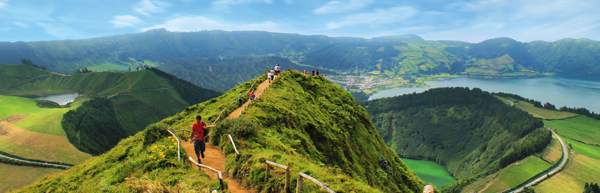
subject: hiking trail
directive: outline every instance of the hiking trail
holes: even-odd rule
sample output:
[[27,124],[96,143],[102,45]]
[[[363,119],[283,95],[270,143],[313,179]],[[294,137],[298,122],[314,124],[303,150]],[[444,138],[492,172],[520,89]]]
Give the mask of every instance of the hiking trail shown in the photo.
[[[202,164],[210,166],[224,173],[225,169],[225,163],[226,157],[219,148],[206,143],[206,151],[204,152],[205,158],[201,158]],[[227,190],[233,193],[253,193],[258,191],[248,189],[244,187],[237,181],[224,174],[223,179],[227,184]],[[182,142],[182,147],[186,152],[190,156],[196,160],[195,153],[193,144],[189,142]],[[255,100],[259,98],[263,94],[263,90],[269,87],[269,81],[268,79],[258,85],[256,91],[255,96]],[[227,118],[230,119],[238,118],[243,109],[250,103],[250,99],[231,113],[229,115]],[[276,79],[279,76],[275,76]]]

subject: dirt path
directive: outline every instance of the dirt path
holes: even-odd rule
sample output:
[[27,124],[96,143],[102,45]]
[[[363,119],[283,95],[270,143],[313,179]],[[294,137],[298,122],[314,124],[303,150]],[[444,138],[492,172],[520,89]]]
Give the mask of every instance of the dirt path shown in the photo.
[[[268,79],[263,82],[259,84],[256,90],[255,96],[255,100],[259,98],[263,93],[263,89],[264,90],[269,87],[269,81]],[[231,113],[229,115],[227,118],[230,119],[238,118],[242,109],[248,105],[249,105],[250,101],[251,100],[248,100],[240,107],[235,110]],[[275,76],[276,79],[279,76]]]
[[[207,143],[206,145],[205,158],[201,158],[202,164],[210,166],[216,169],[221,171],[225,171],[225,161],[226,159],[221,150],[217,147],[215,147]],[[224,180],[228,185],[228,190],[233,193],[251,193],[257,191],[247,189],[245,188],[235,180],[231,178],[224,175]],[[195,159],[196,159],[194,148],[192,143],[188,142],[182,142],[182,148],[186,151],[188,155]],[[255,99],[259,98],[265,89],[269,87],[269,80],[265,80],[264,82],[260,83],[257,87],[255,95]],[[244,107],[250,103],[250,99],[243,104],[243,105],[232,112],[227,118],[230,119],[237,118]],[[212,173],[211,171],[207,173]]]
[[[211,145],[207,143],[206,145],[205,158],[201,160],[202,164],[210,166],[216,169],[221,171],[225,171],[225,158],[223,154],[219,148]],[[229,191],[233,193],[251,193],[256,191],[249,190],[245,188],[235,180],[228,177],[224,175],[224,180],[227,184]],[[182,148],[186,151],[188,155],[195,159],[196,157],[194,150],[193,144],[189,142],[182,142]],[[210,173],[215,173],[213,172],[207,172]]]

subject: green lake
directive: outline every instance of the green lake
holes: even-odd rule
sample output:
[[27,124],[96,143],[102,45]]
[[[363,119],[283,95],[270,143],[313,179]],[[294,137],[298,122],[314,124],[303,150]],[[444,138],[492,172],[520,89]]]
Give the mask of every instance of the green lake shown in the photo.
[[403,158],[401,158],[408,167],[416,173],[419,178],[428,183],[432,184],[438,188],[456,181],[456,179],[451,176],[444,167],[432,161],[415,160]]

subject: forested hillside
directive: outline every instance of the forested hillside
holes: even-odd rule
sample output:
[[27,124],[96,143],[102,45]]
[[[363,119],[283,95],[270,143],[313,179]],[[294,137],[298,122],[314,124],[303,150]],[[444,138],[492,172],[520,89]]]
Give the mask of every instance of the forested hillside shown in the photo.
[[476,88],[436,88],[417,94],[411,94],[388,98],[374,100],[361,103],[369,113],[374,124],[384,141],[402,157],[418,159],[432,160],[444,166],[458,181],[451,185],[447,191],[460,190],[463,185],[468,184],[471,178],[476,178],[480,175],[489,174],[544,148],[551,141],[551,133],[543,128],[542,121],[515,107],[510,107],[489,93]]
[[114,146],[122,138],[137,133],[148,125],[172,115],[190,105],[205,101],[220,95],[217,91],[201,88],[189,82],[175,77],[157,69],[151,68],[146,70],[131,72],[104,72],[79,74],[68,76],[51,73],[47,71],[27,66],[0,64],[1,75],[0,82],[0,94],[18,96],[40,94],[53,94],[78,93],[83,95],[82,100],[91,100],[83,103],[81,107],[65,114],[61,124],[72,144],[82,151],[96,155],[105,152]]
[[[263,192],[283,192],[284,177],[264,178],[279,175],[272,173],[268,175],[264,169],[264,161],[269,160],[289,166],[292,174],[304,172],[327,184],[332,189],[337,192],[422,192],[424,183],[403,163],[378,135],[365,110],[355,102],[349,93],[322,77],[304,75],[298,71],[288,70],[283,73],[258,100],[250,104],[240,118],[220,120],[209,134],[210,143],[219,146],[225,155],[227,164],[223,174],[238,180],[245,186]],[[250,89],[256,79],[259,83],[267,79],[264,74],[257,78],[235,87],[221,96],[205,102],[191,106],[175,116],[166,119],[123,141],[112,150],[83,164],[57,175],[49,177],[18,191],[25,192],[70,191],[80,192],[87,191],[93,192],[98,191],[133,192],[145,191],[156,192],[176,192],[207,191],[214,188],[217,180],[211,180],[202,172],[190,167],[187,163],[177,163],[176,150],[165,128],[186,129],[197,115],[203,115],[204,121],[213,122],[230,102],[237,99],[238,92]],[[228,139],[228,133],[232,135],[241,154],[237,160]],[[308,192],[317,192],[320,188],[305,181],[304,190]],[[155,158],[154,150],[162,145],[166,156]],[[232,110],[226,110],[222,116],[226,117]],[[296,187],[296,180],[292,180],[290,186]],[[183,151],[183,157],[189,156]]]
[[[233,31],[169,32],[163,29],[155,29],[143,33],[79,40],[28,42],[0,42],[0,63],[19,63],[22,58],[59,73],[72,73],[77,69],[88,67],[97,70],[119,70],[124,71],[142,66],[151,66],[158,67],[172,74],[182,74],[179,77],[198,84],[194,79],[205,76],[212,83],[204,85],[210,88],[222,88],[214,85],[224,80],[233,80],[238,84],[257,74],[247,77],[243,74],[250,68],[252,73],[262,65],[239,68],[242,64],[248,65],[254,60],[266,60],[262,56],[276,56],[313,67],[331,69],[359,74],[375,72],[391,77],[445,73],[492,77],[524,77],[539,76],[545,73],[555,73],[600,75],[600,42],[587,39],[564,39],[553,42],[536,41],[527,43],[519,42],[509,38],[497,38],[477,43],[454,41],[427,41],[415,35],[389,36],[369,39],[344,37],[310,36],[303,35],[252,31]],[[220,79],[203,72],[210,71],[210,67],[217,71],[221,68],[230,70]],[[182,71],[190,69],[202,69],[201,74],[187,74]],[[253,60],[246,57],[258,57]]]

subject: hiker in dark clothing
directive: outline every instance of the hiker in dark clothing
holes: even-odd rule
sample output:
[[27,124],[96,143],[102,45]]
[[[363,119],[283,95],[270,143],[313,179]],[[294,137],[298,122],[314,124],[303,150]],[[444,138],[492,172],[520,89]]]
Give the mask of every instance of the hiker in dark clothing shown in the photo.
[[319,76],[320,74],[318,69],[316,72],[316,76]]
[[313,68],[312,71],[311,76],[314,76],[315,74],[315,70]]

